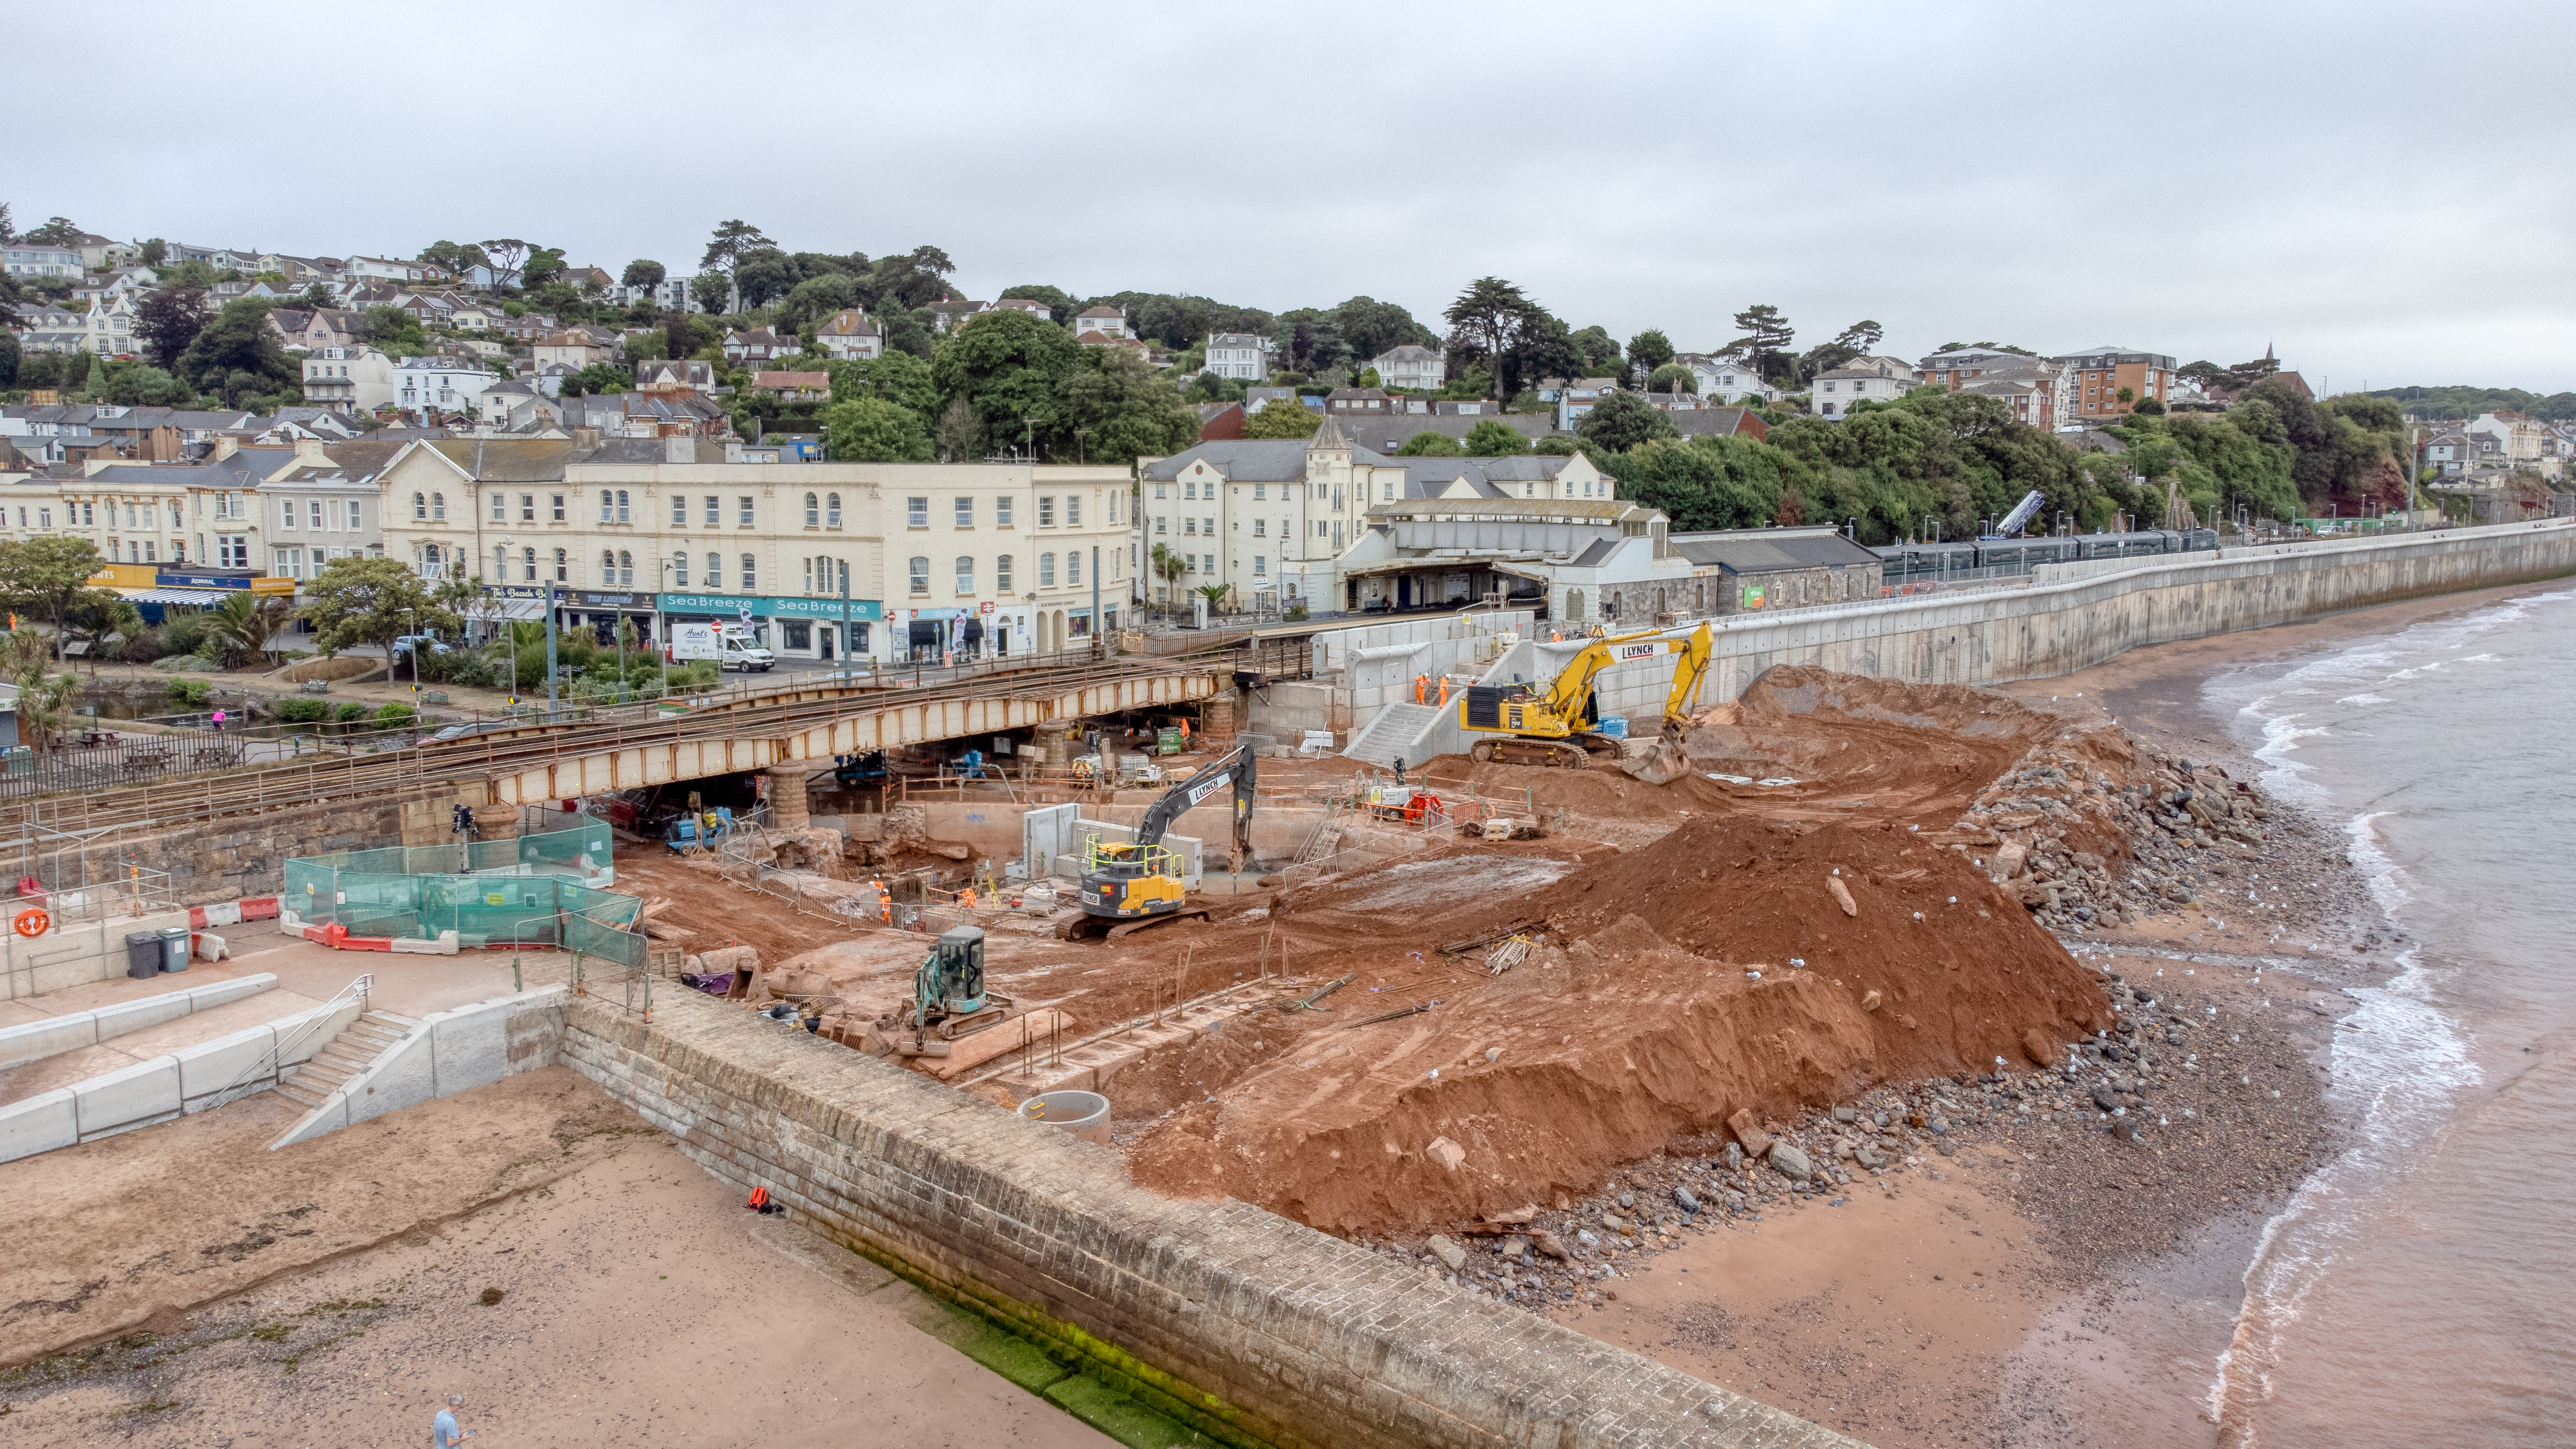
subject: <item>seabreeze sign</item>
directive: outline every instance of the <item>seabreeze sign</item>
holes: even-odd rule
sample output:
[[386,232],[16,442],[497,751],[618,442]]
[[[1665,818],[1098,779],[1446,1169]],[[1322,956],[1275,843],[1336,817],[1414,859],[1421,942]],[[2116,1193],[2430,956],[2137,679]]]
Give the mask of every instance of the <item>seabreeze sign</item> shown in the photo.
[[884,616],[880,602],[872,600],[785,596],[761,596],[664,592],[659,595],[659,607],[663,613],[680,614],[698,613],[732,619],[746,609],[757,617],[828,620],[881,621]]

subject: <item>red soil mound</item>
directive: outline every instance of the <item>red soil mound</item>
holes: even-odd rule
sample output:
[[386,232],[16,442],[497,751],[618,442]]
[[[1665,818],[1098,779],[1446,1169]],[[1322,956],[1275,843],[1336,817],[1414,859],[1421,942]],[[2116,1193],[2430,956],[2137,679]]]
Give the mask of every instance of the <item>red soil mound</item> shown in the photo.
[[[1235,1196],[1334,1231],[1435,1223],[1590,1189],[1609,1168],[1722,1124],[1737,1109],[1774,1112],[1841,1099],[1883,1079],[1990,1069],[1997,1055],[2019,1064],[2025,1030],[2060,1042],[2108,1011],[2098,987],[2022,910],[1955,853],[1912,842],[1902,826],[1813,830],[1732,816],[1695,820],[1647,850],[1581,869],[1524,899],[1494,902],[1496,920],[1546,912],[1551,944],[1508,975],[1453,987],[1434,1011],[1373,1027],[1317,1030],[1208,1101],[1163,1121],[1130,1155],[1136,1181],[1172,1195]],[[1828,881],[1841,880],[1857,914],[1846,916]]]

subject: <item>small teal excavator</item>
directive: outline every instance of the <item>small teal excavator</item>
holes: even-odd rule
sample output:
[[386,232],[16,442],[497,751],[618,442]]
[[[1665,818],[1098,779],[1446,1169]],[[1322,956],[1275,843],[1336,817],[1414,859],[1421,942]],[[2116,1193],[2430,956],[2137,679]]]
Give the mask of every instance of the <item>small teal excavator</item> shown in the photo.
[[975,925],[958,925],[942,934],[916,972],[912,999],[899,1011],[893,1033],[900,1056],[945,1056],[950,1042],[999,1023],[1008,1016],[1013,999],[988,988],[985,978],[985,930]]

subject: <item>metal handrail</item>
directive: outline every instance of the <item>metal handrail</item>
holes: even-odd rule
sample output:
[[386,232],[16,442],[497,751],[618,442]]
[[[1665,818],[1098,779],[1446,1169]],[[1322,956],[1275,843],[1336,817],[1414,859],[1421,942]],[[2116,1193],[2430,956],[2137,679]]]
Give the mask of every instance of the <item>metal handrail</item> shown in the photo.
[[324,1003],[322,1009],[285,1038],[273,1041],[269,1051],[239,1074],[213,1097],[201,1111],[212,1111],[258,1088],[247,1085],[264,1076],[279,1078],[278,1064],[284,1052],[301,1043],[330,1019],[335,1010],[347,1001],[354,1000],[359,1006],[359,1018],[366,1016],[373,983],[372,972],[359,976]]

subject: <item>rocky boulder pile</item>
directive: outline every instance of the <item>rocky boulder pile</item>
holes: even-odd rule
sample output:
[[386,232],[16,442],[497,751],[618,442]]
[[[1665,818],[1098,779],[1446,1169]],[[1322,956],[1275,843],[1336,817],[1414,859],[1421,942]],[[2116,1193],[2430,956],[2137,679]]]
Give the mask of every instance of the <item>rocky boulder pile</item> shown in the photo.
[[2223,768],[2168,755],[2131,743],[2128,751],[2078,750],[2057,742],[2034,751],[1986,789],[1944,838],[1977,856],[1983,868],[2051,928],[2122,925],[2196,902],[2220,852],[2253,850],[2271,837],[2270,807],[2250,783],[2233,779]]

